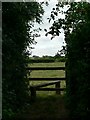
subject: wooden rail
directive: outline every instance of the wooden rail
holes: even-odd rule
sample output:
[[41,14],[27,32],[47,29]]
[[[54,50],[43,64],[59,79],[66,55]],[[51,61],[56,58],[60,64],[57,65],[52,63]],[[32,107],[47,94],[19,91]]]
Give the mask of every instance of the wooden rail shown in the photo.
[[[31,81],[52,81],[47,83],[42,83],[38,85],[31,85],[30,88],[31,93],[31,97],[35,97],[36,95],[36,91],[56,91],[57,94],[60,94],[60,90],[61,91],[65,90],[65,88],[60,88],[60,81],[62,80],[66,80],[66,78],[64,77],[60,78],[27,78]],[[25,69],[28,70],[30,72],[32,72],[32,70],[65,70],[65,67],[29,67]],[[55,88],[41,88],[43,87],[51,85],[52,85],[55,84]]]
[[[36,97],[36,91],[56,91],[57,94],[60,94],[60,91],[65,89],[61,89],[60,86],[60,80],[57,81],[55,81],[47,83],[42,83],[38,85],[36,85],[30,86],[31,95],[32,99]],[[54,83],[56,88],[41,88],[49,85],[53,85]]]
[[27,70],[65,70],[65,67],[29,67],[27,68],[25,69]]
[[55,80],[53,81],[58,80],[65,80],[67,79],[63,77],[61,78],[28,78],[29,80],[34,81],[52,81]]
[[34,85],[30,87],[33,87],[37,88],[44,87],[50,85],[56,84],[57,83],[61,81],[58,81],[60,80],[56,81],[46,83],[42,83],[38,85]]

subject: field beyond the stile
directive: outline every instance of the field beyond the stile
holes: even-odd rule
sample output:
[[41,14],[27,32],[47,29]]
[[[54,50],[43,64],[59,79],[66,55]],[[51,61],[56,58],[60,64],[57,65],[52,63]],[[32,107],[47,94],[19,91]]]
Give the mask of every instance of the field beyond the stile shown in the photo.
[[[58,79],[56,80],[60,80],[58,78],[62,77],[65,77],[65,71],[61,70],[41,70],[37,71],[39,70],[35,70],[31,72],[30,77],[33,78],[49,78],[47,77],[52,78],[56,78]],[[50,63],[33,63],[28,65],[30,68],[30,66],[33,67],[64,67],[65,65],[65,63],[63,62],[54,62]],[[50,95],[57,93],[54,91],[37,91],[37,94],[41,96],[45,95],[43,96],[47,95],[45,96]],[[30,81],[30,85],[38,85],[36,84],[51,82],[49,81]],[[66,86],[65,81],[61,81],[61,85],[60,83],[61,87],[62,88]],[[46,86],[50,88],[51,87],[51,88],[56,86],[54,85],[50,85],[50,86]]]

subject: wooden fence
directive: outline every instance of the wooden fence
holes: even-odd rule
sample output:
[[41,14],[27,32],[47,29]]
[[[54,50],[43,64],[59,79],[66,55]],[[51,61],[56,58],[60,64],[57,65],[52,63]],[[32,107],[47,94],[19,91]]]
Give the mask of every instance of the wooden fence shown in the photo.
[[[58,78],[27,78],[31,81],[51,81],[47,83],[42,83],[38,85],[30,85],[31,96],[34,97],[36,97],[36,91],[56,91],[56,94],[60,94],[60,91],[64,91],[66,89],[64,88],[60,88],[60,83],[63,79],[65,82],[66,78],[65,77],[62,77]],[[30,73],[34,70],[64,70],[65,72],[65,67],[28,67],[27,69]],[[43,88],[43,87],[51,85],[54,85],[55,83],[55,88]]]

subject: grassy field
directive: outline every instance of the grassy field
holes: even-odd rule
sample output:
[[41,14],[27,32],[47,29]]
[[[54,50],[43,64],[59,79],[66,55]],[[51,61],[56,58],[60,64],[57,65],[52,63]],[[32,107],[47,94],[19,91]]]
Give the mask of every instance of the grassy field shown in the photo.
[[63,62],[53,62],[51,63],[33,63],[28,65],[28,66],[39,67],[43,67],[41,66],[46,67],[53,67],[58,66],[56,67],[61,66],[65,66],[65,63]]
[[[50,78],[56,77],[58,81],[59,76],[60,77],[65,77],[65,71],[61,70],[44,70],[46,71],[42,70],[38,70],[40,71],[35,70],[33,72],[32,70],[30,77],[33,78],[45,78],[52,77]],[[58,67],[56,66],[61,67],[59,66],[64,67],[65,65],[65,63],[63,62],[54,62],[52,63],[37,63],[29,64],[29,66],[34,67]],[[45,91],[40,91],[39,93],[37,90],[37,94],[41,95],[45,95],[43,96],[48,95],[54,94],[57,92],[53,91],[54,92],[47,91],[43,92]],[[49,81],[30,81],[30,85],[34,85],[42,83],[51,82]],[[61,87],[62,88],[66,86],[65,81],[61,81],[61,85],[60,83]],[[55,87],[55,85],[49,85],[51,86],[46,86],[49,87]],[[63,93],[62,91],[61,93]]]

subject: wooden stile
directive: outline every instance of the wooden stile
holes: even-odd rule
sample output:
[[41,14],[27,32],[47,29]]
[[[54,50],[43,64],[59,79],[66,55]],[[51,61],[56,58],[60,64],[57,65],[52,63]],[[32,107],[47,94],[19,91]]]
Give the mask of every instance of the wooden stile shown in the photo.
[[[64,77],[60,78],[27,78],[31,81],[52,81],[47,83],[42,83],[38,85],[36,85],[30,86],[31,96],[33,98],[37,97],[36,96],[36,91],[56,91],[56,94],[60,94],[60,91],[64,91],[66,89],[64,88],[60,88],[60,81],[62,80],[66,80],[66,78]],[[29,67],[25,69],[30,71],[28,72],[31,72],[33,70],[65,70],[65,67]],[[55,84],[55,88],[43,88],[43,87],[51,85],[52,85]]]

